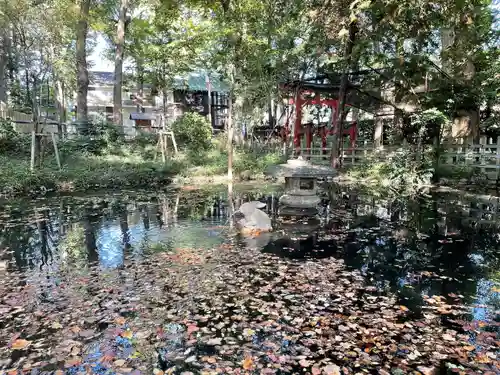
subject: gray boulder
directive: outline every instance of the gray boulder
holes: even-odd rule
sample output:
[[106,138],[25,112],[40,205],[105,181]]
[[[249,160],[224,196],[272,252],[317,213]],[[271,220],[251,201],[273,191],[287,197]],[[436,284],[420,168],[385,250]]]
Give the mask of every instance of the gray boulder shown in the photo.
[[263,208],[267,205],[258,201],[253,201],[251,202],[247,202],[241,205],[239,209],[235,213],[234,217],[235,223],[238,229],[252,231],[252,230],[261,231],[271,231],[272,229],[271,220],[269,216],[259,208]]

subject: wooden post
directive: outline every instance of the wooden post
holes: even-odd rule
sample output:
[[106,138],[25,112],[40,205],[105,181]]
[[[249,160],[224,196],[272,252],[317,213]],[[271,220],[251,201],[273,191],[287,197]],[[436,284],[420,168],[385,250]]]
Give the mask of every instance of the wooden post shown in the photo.
[[174,134],[175,133],[171,132],[172,143],[173,143],[175,155],[176,154],[178,153],[178,150]]
[[35,130],[32,131],[31,148],[31,158],[30,169],[33,173],[35,165],[36,143],[36,134]]
[[160,144],[162,156],[162,160],[164,164],[166,161],[166,148],[164,136],[163,132],[161,132],[160,135]]
[[52,131],[51,136],[53,145],[55,154],[56,160],[59,170],[61,170],[62,167],[61,166],[60,156],[59,153],[57,143],[55,136],[55,135]]
[[[469,165],[470,159],[469,154],[472,153],[471,145],[468,142],[466,146],[467,147],[462,147],[460,148],[461,152],[463,152],[465,156],[464,161],[465,166]],[[464,145],[465,140],[463,139],[465,138],[460,138],[459,140],[459,144]]]
[[374,143],[374,148],[378,149],[381,146],[383,142],[383,121],[382,117],[377,114],[375,116],[375,122]]
[[498,138],[497,136],[496,147],[496,181],[498,181],[500,176],[499,174],[500,162],[500,135]]
[[208,114],[207,118],[210,124],[212,132],[213,134],[213,129],[214,129],[213,125],[212,114],[212,106],[211,93],[212,95],[211,84],[210,79],[207,73],[205,73],[205,81],[207,92],[208,97],[207,98]]
[[485,136],[481,136],[480,139],[480,147],[479,151],[480,151],[479,159],[480,171],[483,173],[485,173],[484,159],[486,142],[486,138]]

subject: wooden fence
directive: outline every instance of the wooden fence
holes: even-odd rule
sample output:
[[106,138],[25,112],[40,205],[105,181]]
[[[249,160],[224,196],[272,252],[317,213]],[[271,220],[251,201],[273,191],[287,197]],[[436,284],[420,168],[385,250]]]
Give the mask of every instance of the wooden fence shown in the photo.
[[9,109],[6,103],[0,101],[0,119],[7,120],[5,119],[9,119],[15,122],[31,122],[32,120],[32,115],[23,113]]

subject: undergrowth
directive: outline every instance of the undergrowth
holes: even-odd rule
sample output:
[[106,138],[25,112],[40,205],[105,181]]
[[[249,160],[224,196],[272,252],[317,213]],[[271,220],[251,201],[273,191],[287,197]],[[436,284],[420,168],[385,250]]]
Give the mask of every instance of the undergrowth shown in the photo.
[[388,155],[384,155],[384,158],[378,158],[375,154],[362,163],[348,168],[346,172],[349,177],[353,179],[365,181],[381,187],[400,192],[413,192],[431,184],[434,173],[429,155],[421,155],[420,160],[417,159],[414,153],[407,149],[402,148]]
[[[138,187],[164,186],[170,183],[174,176],[186,177],[223,175],[227,173],[228,155],[220,140],[214,139],[203,149],[180,143],[181,152],[177,155],[169,154],[164,164],[160,154],[156,152],[158,140],[156,134],[142,133],[132,140],[127,140],[117,127],[107,124],[96,124],[88,136],[79,136],[58,143],[62,167],[60,171],[57,166],[54,152],[50,144],[43,146],[42,159],[33,173],[30,169],[30,137],[16,132],[9,123],[1,123],[0,128],[0,193],[9,196],[44,193],[52,191],[61,192],[83,191],[93,189],[114,189]],[[235,148],[233,170],[236,176],[244,172],[252,176],[259,176],[267,166],[281,162],[282,158],[276,153],[263,153]]]

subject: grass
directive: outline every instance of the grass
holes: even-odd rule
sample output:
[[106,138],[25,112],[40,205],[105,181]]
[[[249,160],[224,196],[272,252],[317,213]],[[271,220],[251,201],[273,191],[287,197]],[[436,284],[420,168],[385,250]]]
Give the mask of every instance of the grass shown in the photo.
[[[196,153],[187,151],[170,158],[164,164],[159,157],[154,161],[154,143],[142,144],[138,142],[116,143],[109,143],[100,148],[91,150],[79,141],[72,141],[60,145],[62,164],[62,170],[57,167],[54,155],[46,153],[41,167],[32,172],[30,170],[29,154],[8,152],[0,153],[0,193],[6,196],[34,195],[47,192],[81,192],[91,190],[149,187],[164,187],[171,183],[175,176],[185,179],[196,177],[209,177],[227,174],[227,152],[215,144],[211,150]],[[235,176],[245,173],[251,177],[260,176],[267,166],[281,162],[282,158],[276,153],[266,154],[246,150],[234,149],[234,172]]]

